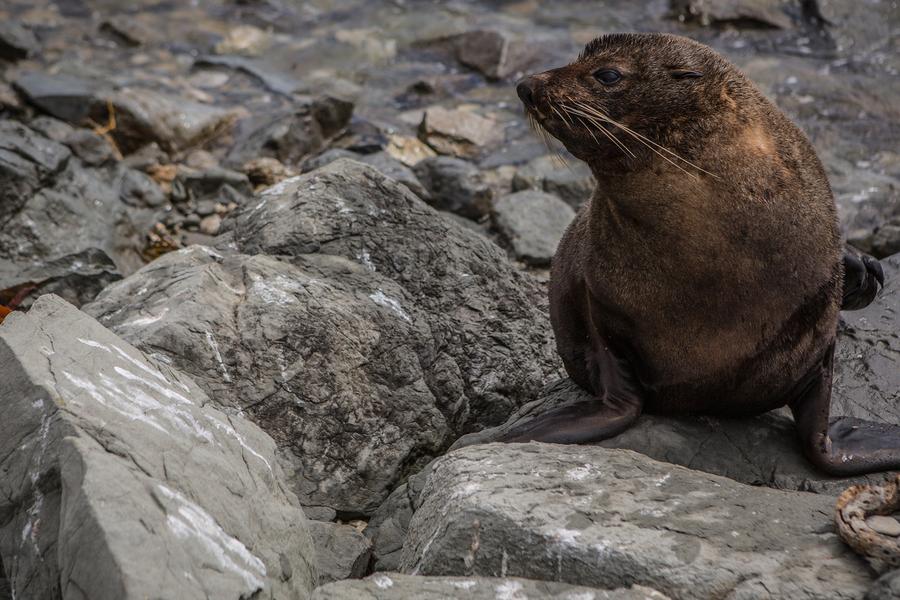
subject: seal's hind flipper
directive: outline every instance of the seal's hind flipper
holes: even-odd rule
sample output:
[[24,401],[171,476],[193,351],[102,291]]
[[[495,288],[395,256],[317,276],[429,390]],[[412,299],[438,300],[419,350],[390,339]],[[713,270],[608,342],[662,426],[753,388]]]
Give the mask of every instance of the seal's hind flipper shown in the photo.
[[801,384],[799,394],[789,404],[797,426],[804,453],[813,464],[824,472],[838,476],[848,476],[900,469],[900,426],[866,421],[850,417],[830,418],[831,389],[834,345],[831,345],[823,359]]
[[875,297],[879,289],[884,283],[884,272],[878,260],[865,254],[859,255],[846,249],[843,258],[844,273],[843,280],[843,297],[841,310],[859,310],[869,305]]
[[607,347],[599,351],[592,351],[587,367],[592,386],[597,396],[594,400],[580,402],[549,411],[533,420],[511,430],[498,440],[504,442],[523,442],[534,441],[565,444],[575,444],[593,442],[613,437],[630,427],[642,412],[643,403],[640,388],[635,384],[626,364],[614,356]]

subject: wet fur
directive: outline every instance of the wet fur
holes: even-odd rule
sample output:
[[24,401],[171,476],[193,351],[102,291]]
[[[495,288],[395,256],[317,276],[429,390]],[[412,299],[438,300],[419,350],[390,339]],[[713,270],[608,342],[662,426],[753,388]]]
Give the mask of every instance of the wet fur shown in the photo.
[[[536,76],[540,83],[535,95],[536,115],[543,127],[592,168],[598,189],[565,233],[552,265],[551,313],[558,349],[573,380],[592,390],[590,367],[591,337],[596,335],[629,364],[645,398],[645,410],[659,412],[696,412],[737,415],[759,413],[788,403],[795,387],[833,345],[841,299],[843,268],[836,208],[824,171],[808,139],[732,65],[709,48],[685,38],[660,34],[616,34],[596,39],[574,63]],[[589,122],[561,119],[553,109],[577,102],[590,103],[612,118],[665,147],[703,170],[677,168],[611,124],[605,128],[632,151],[630,155],[604,137],[588,132]],[[606,88],[592,77],[597,68],[618,68],[624,75],[621,84]],[[699,71],[700,78],[676,78],[681,70]]]

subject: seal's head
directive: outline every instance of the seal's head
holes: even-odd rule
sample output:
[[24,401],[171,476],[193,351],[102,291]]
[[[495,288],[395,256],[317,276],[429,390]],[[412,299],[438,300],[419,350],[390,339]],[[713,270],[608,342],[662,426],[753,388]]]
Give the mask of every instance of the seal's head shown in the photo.
[[571,153],[597,170],[635,169],[656,151],[664,153],[660,145],[689,158],[692,145],[722,121],[722,111],[734,112],[740,99],[752,86],[737,69],[710,48],[687,38],[666,34],[610,34],[598,38],[589,43],[576,61],[566,66],[527,77],[518,83],[517,92],[527,112],[540,126],[562,142]]

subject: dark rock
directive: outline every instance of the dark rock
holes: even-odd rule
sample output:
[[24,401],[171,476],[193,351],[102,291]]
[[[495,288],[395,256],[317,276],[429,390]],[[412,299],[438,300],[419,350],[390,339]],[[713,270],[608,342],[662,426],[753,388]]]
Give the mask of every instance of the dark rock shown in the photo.
[[259,81],[270,91],[287,96],[291,96],[303,87],[301,82],[289,74],[275,70],[271,66],[266,60],[233,55],[207,55],[198,58],[194,65],[198,67],[222,67],[239,71],[251,76]]
[[509,577],[430,577],[412,576],[395,573],[379,573],[363,580],[334,583],[317,588],[313,593],[312,600],[357,600],[363,598],[371,600],[526,600],[530,598],[546,600],[666,600],[666,596],[646,587],[636,586],[626,589],[604,590],[555,582]]
[[67,122],[78,124],[88,116],[92,102],[97,92],[97,87],[96,83],[84,78],[64,74],[50,75],[40,72],[23,72],[13,81],[13,85],[25,98],[28,102],[50,115]]
[[512,180],[512,191],[533,190],[539,190],[555,195],[577,210],[583,203],[589,199],[593,191],[595,183],[589,168],[583,162],[572,159],[567,164],[563,164],[560,159],[552,156],[542,156],[517,169]]
[[881,260],[885,275],[885,287],[873,303],[862,310],[842,313],[842,317],[835,357],[832,409],[834,415],[847,415],[870,420],[896,424],[900,423],[900,371],[897,367],[900,362],[900,253]]
[[565,231],[575,214],[571,207],[555,196],[543,192],[531,191],[523,191],[497,198],[494,203],[492,216],[494,225],[512,249],[514,255],[529,264],[537,266],[549,264]]
[[238,123],[235,134],[235,141],[227,157],[228,164],[237,168],[250,160],[265,156],[275,158],[286,165],[293,165],[322,148],[327,139],[339,132],[348,122],[353,110],[353,104],[335,98],[323,97],[302,102],[293,110],[251,117]]
[[101,22],[99,29],[101,33],[105,34],[121,45],[131,47],[136,47],[145,45],[156,40],[157,35],[132,15],[114,15]]
[[157,182],[143,172],[128,168],[122,168],[117,183],[120,193],[120,198],[126,205],[139,208],[158,208],[164,205],[166,201],[166,195]]
[[0,261],[0,291],[33,286],[33,290],[20,303],[21,308],[28,308],[38,296],[52,293],[79,307],[93,300],[106,286],[122,278],[115,264],[107,254],[97,248],[89,248],[84,251],[54,259],[47,262],[22,262]]
[[67,148],[40,135],[23,125],[10,121],[0,121],[0,231],[5,228],[6,224],[34,194],[38,189],[64,168],[71,154]]
[[401,562],[403,572],[420,575],[487,575],[499,573],[605,588],[640,584],[677,599],[725,597],[738,598],[860,598],[873,580],[864,563],[832,530],[833,499],[828,496],[747,486],[727,479],[655,461],[630,451],[543,444],[494,444],[459,449],[435,461],[409,528]]
[[[226,202],[238,197],[243,198],[251,195],[253,191],[248,177],[243,173],[222,168],[216,168],[205,170],[198,170],[185,167],[180,167],[177,172],[176,179],[187,195],[188,200],[216,199],[225,198]],[[223,188],[230,188],[230,192]]]
[[871,238],[870,246],[872,254],[878,257],[886,257],[900,252],[900,219],[898,219],[887,223],[877,228]]
[[319,154],[309,158],[302,163],[301,168],[301,173],[307,173],[323,167],[337,160],[342,158],[360,161],[363,159],[363,155],[347,150],[339,148],[330,148]]
[[[403,187],[369,167],[343,159],[317,171],[278,183],[229,222],[228,246],[245,253],[282,256],[293,265],[259,256],[215,257],[198,250],[165,256],[129,279],[110,287],[88,310],[135,343],[162,353],[194,375],[220,401],[243,409],[276,439],[295,470],[294,484],[303,504],[354,514],[371,514],[405,474],[418,470],[459,432],[503,419],[512,407],[528,400],[559,367],[550,340],[544,293],[507,263],[501,250],[486,240],[443,219]],[[143,322],[149,309],[153,324],[137,327],[131,322]],[[145,288],[151,299],[134,295]]]
[[67,136],[64,142],[72,151],[76,155],[87,165],[94,166],[98,166],[115,159],[115,153],[113,148],[106,139],[90,130],[86,129],[75,129],[71,134]]
[[712,25],[733,25],[738,27],[790,29],[795,25],[784,9],[794,3],[789,0],[669,0],[674,15],[681,20],[700,23],[705,26]]
[[865,596],[865,600],[895,600],[900,597],[900,570],[894,570],[883,575],[875,582]]
[[0,58],[11,60],[23,59],[35,54],[39,51],[40,47],[37,39],[31,31],[18,22],[6,19],[0,23]]
[[424,159],[415,165],[414,171],[428,192],[427,202],[438,210],[448,211],[471,219],[478,220],[490,214],[491,208],[492,191],[484,182],[477,167],[465,161],[451,157],[440,156]]
[[418,504],[418,499],[429,475],[432,462],[395,489],[372,516],[364,534],[372,541],[373,567],[375,571],[394,571],[400,568],[401,551],[409,528],[409,523]]
[[388,143],[388,138],[378,126],[368,121],[354,118],[343,132],[334,142],[333,146],[362,154],[371,154],[384,150]]
[[310,532],[316,552],[316,564],[319,577],[318,581],[320,585],[351,578],[359,578],[365,575],[371,555],[371,545],[368,539],[353,526],[315,521],[309,521]]
[[314,585],[313,549],[302,511],[293,496],[285,491],[272,440],[247,420],[218,411],[190,379],[154,362],[57,297],[42,296],[27,315],[11,314],[0,329],[0,397],[5,413],[0,426],[0,515],[0,553],[17,598],[51,598],[134,599],[152,597],[191,598],[304,597]]

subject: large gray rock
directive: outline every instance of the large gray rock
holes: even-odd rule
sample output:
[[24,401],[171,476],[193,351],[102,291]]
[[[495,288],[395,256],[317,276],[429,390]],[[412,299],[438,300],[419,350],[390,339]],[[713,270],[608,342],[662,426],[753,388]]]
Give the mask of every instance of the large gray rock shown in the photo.
[[607,588],[641,584],[678,599],[715,598],[861,598],[873,580],[864,562],[842,543],[832,528],[832,499],[822,495],[746,486],[728,479],[658,462],[629,451],[539,444],[496,444],[463,448],[436,460],[424,489],[403,550],[402,571],[422,575],[510,575]]
[[542,192],[529,190],[514,193],[498,198],[493,204],[493,224],[517,257],[529,264],[537,266],[544,266],[549,264],[566,229],[575,216],[574,210],[556,196]]
[[305,598],[314,584],[311,542],[302,509],[283,483],[272,440],[246,419],[219,411],[190,379],[150,359],[56,296],[42,296],[27,314],[10,315],[0,329],[0,400],[5,415],[0,424],[0,553],[16,597],[22,598],[276,598]]
[[315,549],[319,585],[352,578],[360,578],[366,574],[371,556],[371,542],[353,526],[321,521],[309,521],[309,527]]
[[501,421],[515,407],[533,397],[557,369],[542,293],[508,263],[499,248],[447,221],[398,184],[365,165],[341,160],[319,171],[278,183],[232,222],[232,243],[246,253],[288,256],[293,264],[262,256],[221,255],[198,248],[166,256],[112,287],[85,309],[137,346],[159,353],[190,374],[219,402],[242,409],[276,439],[292,466],[292,481],[305,506],[328,508],[352,514],[371,514],[403,477],[418,470],[463,431]]
[[530,598],[545,600],[667,600],[664,595],[646,587],[636,586],[627,589],[603,590],[561,583],[509,577],[496,578],[482,577],[430,577],[412,576],[395,573],[380,573],[362,580],[338,582],[316,588],[311,600],[526,600]]

